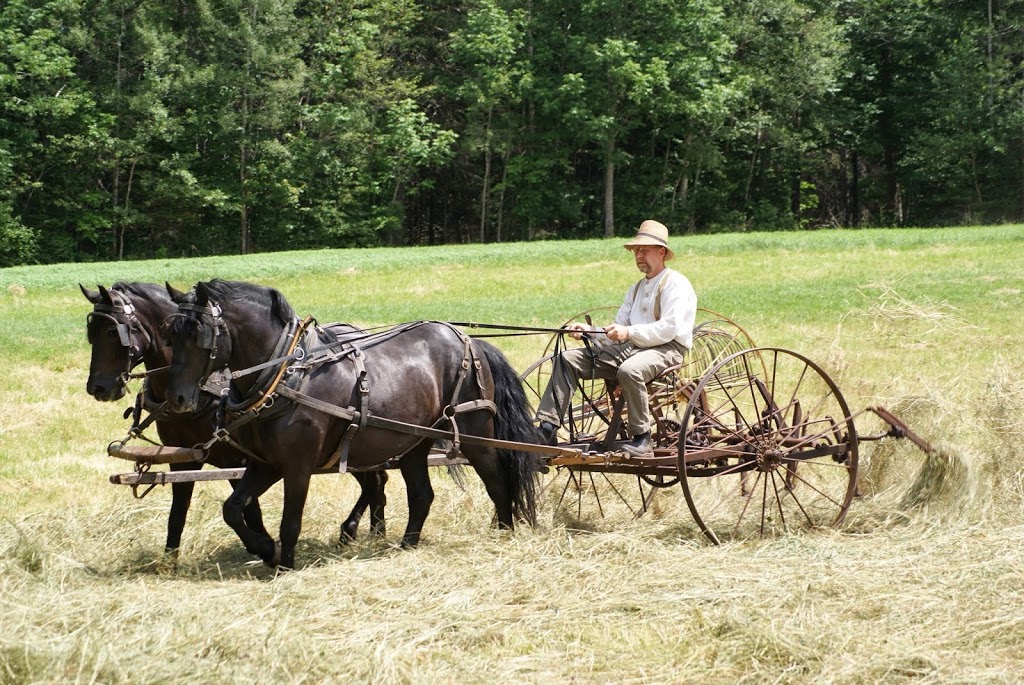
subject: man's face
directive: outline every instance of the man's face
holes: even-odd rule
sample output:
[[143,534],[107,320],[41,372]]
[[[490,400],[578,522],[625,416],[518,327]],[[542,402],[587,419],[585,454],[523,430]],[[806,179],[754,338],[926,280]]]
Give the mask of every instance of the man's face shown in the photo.
[[664,266],[665,248],[653,246],[632,248],[638,270],[639,270],[647,276],[656,275]]

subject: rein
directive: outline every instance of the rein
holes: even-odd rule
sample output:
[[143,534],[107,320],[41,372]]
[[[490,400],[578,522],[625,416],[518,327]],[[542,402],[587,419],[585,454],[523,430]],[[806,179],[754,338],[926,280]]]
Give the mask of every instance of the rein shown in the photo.
[[[520,326],[501,324],[492,324],[473,322],[447,322],[449,325],[472,329],[516,331],[516,333],[511,333],[504,336],[500,335],[473,336],[476,337],[501,337],[523,335],[558,333],[564,334],[568,330],[564,328],[555,328]],[[587,334],[594,335],[606,335],[604,331],[598,330],[593,331],[583,331],[585,338]]]

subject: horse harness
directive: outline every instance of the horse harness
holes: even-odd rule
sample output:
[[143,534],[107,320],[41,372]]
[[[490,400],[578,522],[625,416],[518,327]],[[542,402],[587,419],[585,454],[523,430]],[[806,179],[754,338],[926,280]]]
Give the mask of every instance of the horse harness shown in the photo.
[[[245,425],[277,416],[293,404],[303,405],[349,422],[339,443],[320,470],[348,471],[349,448],[356,433],[371,426],[420,437],[451,440],[450,456],[458,452],[461,440],[457,419],[460,414],[484,410],[494,413],[498,410],[492,400],[480,399],[457,403],[463,383],[472,367],[480,392],[484,391],[481,375],[481,363],[470,338],[446,322],[416,321],[377,333],[340,335],[330,327],[320,327],[311,316],[303,320],[294,319],[282,333],[269,361],[229,374],[232,381],[256,373],[260,374],[248,393],[242,396],[233,382],[222,396],[216,427],[210,440],[202,446],[204,453],[218,441],[225,441],[257,461],[266,462],[263,457],[239,443],[232,435]],[[449,402],[431,428],[373,415],[368,408],[370,391],[364,351],[416,328],[431,323],[441,324],[453,331],[463,343],[463,356]],[[312,397],[305,392],[312,371],[320,366],[337,363],[350,358],[355,368],[354,404],[344,407]],[[190,316],[189,311],[212,319],[205,337],[197,341],[197,347],[210,350],[210,359],[201,385],[206,391],[210,371],[217,354],[217,337],[223,326],[220,307],[214,302],[205,307],[182,302],[179,306],[179,315]],[[440,430],[446,424],[450,425],[451,431]],[[405,452],[392,458],[398,460]]]
[[132,417],[132,424],[122,444],[136,436],[156,445],[158,444],[144,435],[144,431],[155,422],[189,421],[209,410],[227,387],[229,380],[226,373],[216,372],[210,374],[204,387],[205,391],[196,411],[186,414],[176,414],[169,411],[166,401],[156,397],[149,382],[150,376],[156,372],[165,371],[168,367],[148,370],[144,373],[132,373],[132,369],[141,362],[155,340],[138,317],[136,308],[127,295],[111,288],[107,291],[113,304],[94,303],[93,311],[86,316],[87,331],[93,319],[106,319],[113,323],[118,336],[118,342],[127,352],[126,368],[120,377],[124,384],[134,378],[143,378],[143,384],[136,396],[136,402],[124,412],[124,419]]
[[[126,296],[115,290],[107,290],[112,303],[108,304],[101,302],[94,303],[93,311],[86,316],[87,332],[93,319],[106,319],[113,323],[118,336],[118,343],[128,351],[125,371],[121,375],[122,381],[126,383],[130,379],[132,369],[142,361],[142,357],[153,341],[142,325],[136,313],[135,307]],[[140,336],[145,336],[145,344],[136,344]],[[96,342],[90,338],[90,344]]]

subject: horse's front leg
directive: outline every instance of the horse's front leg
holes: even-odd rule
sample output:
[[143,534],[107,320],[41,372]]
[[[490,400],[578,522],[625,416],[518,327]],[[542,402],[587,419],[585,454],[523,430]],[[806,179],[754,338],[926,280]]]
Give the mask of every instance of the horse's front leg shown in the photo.
[[402,546],[408,548],[416,546],[419,542],[423,526],[429,512],[434,496],[428,473],[427,458],[432,444],[432,440],[425,440],[402,458],[399,463],[401,471],[406,483],[408,498],[409,518],[406,530],[402,540]]
[[280,570],[290,570],[294,568],[295,547],[301,531],[302,517],[308,493],[311,475],[311,471],[301,466],[288,469],[284,477],[284,495],[282,516],[280,530],[280,553],[275,565]]
[[[272,537],[266,528],[263,519],[261,506],[257,497],[251,497],[248,504],[244,507],[243,512],[244,521],[247,527],[254,532],[268,537]],[[234,489],[237,482],[238,481],[229,481]]]
[[248,552],[260,557],[267,565],[275,565],[276,550],[273,538],[264,530],[254,530],[247,525],[246,511],[262,494],[281,478],[280,470],[263,463],[255,462],[249,464],[240,480],[234,484],[234,491],[223,504],[223,519],[236,533]]
[[[194,490],[195,482],[183,482],[179,483],[172,483],[172,501],[167,523],[167,533],[165,549],[165,553],[173,557],[177,557],[182,535]],[[177,471],[201,468],[202,464],[192,463],[170,464],[171,471]]]

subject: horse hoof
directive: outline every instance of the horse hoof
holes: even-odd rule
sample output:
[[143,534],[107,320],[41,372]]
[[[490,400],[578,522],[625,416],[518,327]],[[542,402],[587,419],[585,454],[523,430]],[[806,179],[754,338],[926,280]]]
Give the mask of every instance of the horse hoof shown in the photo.
[[346,546],[355,541],[357,532],[356,526],[342,525],[340,530],[339,541],[342,546]]
[[274,542],[274,552],[271,558],[263,558],[265,564],[272,569],[276,569],[280,567],[281,557],[281,546],[279,542]]

